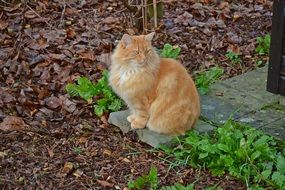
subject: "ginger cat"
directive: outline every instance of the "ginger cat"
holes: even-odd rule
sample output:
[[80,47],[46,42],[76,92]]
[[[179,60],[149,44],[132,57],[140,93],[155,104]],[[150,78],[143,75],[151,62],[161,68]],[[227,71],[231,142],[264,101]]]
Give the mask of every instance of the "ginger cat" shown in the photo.
[[138,129],[147,127],[151,130],[161,134],[174,135],[184,134],[188,130],[193,128],[200,114],[200,102],[196,87],[190,76],[182,65],[174,59],[160,58],[151,44],[154,33],[147,34],[149,35],[132,36],[125,34],[120,41],[111,57],[112,63],[111,62],[109,82],[113,89],[127,104],[131,112],[127,119],[130,122],[133,129]]

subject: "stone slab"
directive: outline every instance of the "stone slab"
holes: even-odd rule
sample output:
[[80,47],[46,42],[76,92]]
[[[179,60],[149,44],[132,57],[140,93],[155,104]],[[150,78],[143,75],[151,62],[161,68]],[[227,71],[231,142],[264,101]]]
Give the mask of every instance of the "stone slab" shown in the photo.
[[265,66],[265,67],[257,69],[235,77],[233,77],[224,81],[221,81],[219,84],[225,85],[226,87],[234,89],[240,91],[240,92],[256,98],[259,99],[260,103],[265,104],[267,104],[279,100],[279,96],[271,93],[266,90],[267,80],[267,66]]
[[[136,131],[140,140],[152,146],[153,147],[158,147],[160,143],[161,144],[170,144],[171,140],[176,136],[171,136],[159,134],[150,130],[146,128],[145,129],[141,129],[137,130]],[[123,133],[127,133],[132,130],[129,123],[126,118],[129,114],[129,110],[123,110],[125,111],[112,112],[109,117],[108,122],[120,128]],[[195,130],[196,130],[201,133],[210,133],[215,127],[207,123],[202,121],[198,121],[196,125]]]
[[255,97],[250,93],[236,89],[232,87],[224,85],[223,81],[222,83],[217,83],[212,85],[210,88],[210,92],[208,95],[220,100],[224,101],[232,105],[237,109],[241,110],[243,112],[249,112],[260,109],[260,108],[268,103],[268,101],[265,102]]
[[108,123],[109,123],[118,127],[119,127],[124,134],[129,132],[131,129],[130,123],[126,119],[129,114],[129,110],[122,110],[124,111],[111,112],[109,116]]
[[280,105],[285,106],[285,96],[280,96],[279,103]]
[[249,114],[243,116],[239,118],[238,119],[237,121],[251,126],[262,130],[263,127],[284,118],[285,114],[285,113],[282,112],[277,110],[271,109],[261,109],[263,110],[256,111]]
[[238,108],[227,102],[223,100],[212,96],[206,95],[202,95],[201,97],[200,95],[201,103],[201,115],[202,117],[215,123],[221,124],[225,123],[231,116],[234,119],[236,119],[245,113],[243,113],[239,112]]
[[[152,146],[153,147],[158,147],[160,143],[161,144],[166,144],[170,143],[170,142],[173,137],[174,136],[170,136],[159,134],[155,132],[151,131],[146,128],[144,129],[142,129],[136,130],[136,134],[137,133],[140,140]],[[127,133],[132,130],[130,124],[127,120],[127,116],[129,115],[129,110],[125,110],[121,111],[115,112],[110,113],[108,121],[109,123],[119,127],[124,134]]]
[[212,125],[201,120],[198,120],[198,121],[195,126],[194,130],[195,130],[202,134],[209,134],[214,131],[214,130],[216,127]]
[[277,138],[283,140],[285,139],[285,118],[281,119],[277,121],[271,123],[263,127],[262,128],[262,129],[264,132]]

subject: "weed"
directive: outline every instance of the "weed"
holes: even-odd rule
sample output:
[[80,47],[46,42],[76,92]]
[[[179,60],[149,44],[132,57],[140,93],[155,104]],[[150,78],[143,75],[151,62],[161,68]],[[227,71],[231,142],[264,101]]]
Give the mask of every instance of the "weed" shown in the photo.
[[163,48],[160,55],[162,56],[160,57],[166,58],[170,58],[177,59],[181,50],[181,48],[175,46],[169,45],[171,44],[166,43]]
[[[159,183],[157,175],[157,170],[155,167],[151,167],[151,168],[148,174],[147,175],[143,175],[139,177],[135,180],[132,180],[128,182],[128,188],[130,189],[134,189],[139,190],[143,189],[158,190]],[[194,187],[195,182],[192,183],[186,186],[182,185],[183,184],[175,183],[174,185],[161,187],[160,190],[192,190],[196,189]],[[204,190],[220,190],[220,188],[215,186],[211,187],[208,187]]]
[[231,63],[236,64],[241,62],[241,60],[240,55],[229,50],[229,52],[228,50],[225,56],[231,61]]
[[202,135],[195,131],[188,132],[184,137],[178,138],[174,141],[175,146],[173,147],[161,146],[161,149],[168,155],[172,155],[181,163],[187,160],[187,163],[193,167],[206,167],[215,175],[222,175],[227,173],[244,181],[249,189],[259,189],[263,186],[272,188],[285,189],[285,159],[284,152],[279,151],[276,140],[272,137],[264,134],[257,130],[228,120],[222,127],[217,128],[213,136]]
[[163,187],[159,190],[194,190],[194,184],[192,184],[185,186],[182,185],[177,183],[177,184],[172,185],[172,186]]
[[257,67],[261,67],[264,66],[265,62],[264,62],[261,60],[257,60],[255,63],[255,64]]
[[104,114],[104,112],[112,111],[116,111],[120,110],[123,106],[124,104],[122,100],[118,98],[116,94],[112,91],[111,87],[108,84],[108,71],[103,71],[102,75],[102,79],[101,77],[96,84],[92,83],[89,79],[85,77],[81,77],[77,80],[77,84],[67,84],[66,89],[66,90],[70,96],[78,96],[90,103],[92,102],[93,97],[97,96],[96,104],[92,107],[94,107],[94,111],[97,116],[100,116]]
[[158,186],[158,184],[157,169],[155,167],[151,167],[151,168],[148,174],[139,177],[135,180],[133,180],[129,181],[128,186],[129,189],[139,189],[137,190],[148,188],[146,187],[150,187],[148,189],[152,190],[156,190]]
[[77,154],[81,154],[82,151],[80,147],[75,147],[73,150],[74,153]]
[[206,94],[209,90],[209,86],[221,77],[224,71],[223,70],[223,69],[216,67],[214,67],[209,70],[205,72],[198,74],[195,78],[195,82],[198,89],[201,94]]
[[268,34],[263,37],[261,36],[257,37],[257,42],[258,44],[255,50],[259,55],[265,55],[265,54],[267,55],[269,53],[270,45],[271,38],[269,34]]

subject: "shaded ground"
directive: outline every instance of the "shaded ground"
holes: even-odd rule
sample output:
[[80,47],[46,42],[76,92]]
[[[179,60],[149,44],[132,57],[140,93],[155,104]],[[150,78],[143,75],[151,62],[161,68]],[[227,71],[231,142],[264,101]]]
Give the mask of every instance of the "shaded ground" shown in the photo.
[[[0,116],[1,128],[7,130],[0,132],[0,189],[30,188],[55,189],[123,189],[131,175],[135,177],[147,172],[152,164],[158,168],[161,185],[167,185],[176,182],[187,183],[197,180],[197,188],[201,189],[206,186],[218,184],[225,189],[244,189],[244,184],[224,177],[219,178],[211,176],[207,171],[201,171],[188,168],[179,168],[168,170],[170,164],[158,158],[163,157],[162,153],[155,153],[147,151],[149,147],[137,141],[135,137],[131,134],[125,137],[114,127],[107,125],[107,116],[96,118],[91,107],[81,100],[76,100],[69,98],[64,89],[67,82],[72,81],[79,76],[87,76],[94,81],[99,78],[102,70],[106,68],[107,57],[115,46],[116,42],[125,32],[136,33],[136,29],[132,27],[130,13],[117,1],[110,0],[106,1],[68,1],[64,4],[56,1],[37,1],[33,3],[21,4],[1,7],[0,22]],[[154,44],[160,48],[167,42],[182,47],[181,61],[191,73],[195,73],[216,65],[223,67],[226,71],[225,78],[253,69],[256,60],[267,58],[253,56],[257,36],[266,34],[270,31],[271,7],[271,1],[257,1],[253,3],[249,0],[232,3],[223,3],[217,4],[204,1],[200,4],[195,4],[191,1],[166,1],[165,6],[165,15],[157,34]],[[241,53],[243,60],[242,64],[234,65],[230,63],[224,55],[228,48]],[[18,131],[8,131],[12,128]]]

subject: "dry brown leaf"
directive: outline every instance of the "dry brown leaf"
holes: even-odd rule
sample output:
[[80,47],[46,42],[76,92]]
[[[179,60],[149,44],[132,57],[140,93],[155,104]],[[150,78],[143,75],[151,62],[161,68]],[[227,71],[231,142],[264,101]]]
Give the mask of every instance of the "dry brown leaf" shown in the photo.
[[130,163],[131,161],[127,158],[123,158],[122,162],[123,161],[127,163]]
[[7,116],[7,118],[6,116],[1,124],[0,122],[0,130],[7,131],[20,131],[27,130],[31,127],[25,123],[22,118],[14,116]]
[[7,154],[5,151],[1,151],[0,154],[0,159],[2,157],[3,158],[8,155]]
[[102,21],[106,24],[110,24],[115,23],[118,21],[117,18],[110,16],[106,18]]
[[71,38],[74,38],[76,35],[76,33],[74,29],[73,28],[69,28],[66,30],[67,38],[73,39]]
[[29,9],[26,13],[25,11],[24,17],[25,15],[25,18],[31,19],[37,17],[36,13],[34,11],[30,10]]
[[49,97],[44,100],[46,105],[50,108],[53,109],[60,107],[62,105],[62,101],[61,99],[54,96],[50,96],[52,97]]
[[62,172],[66,174],[70,173],[74,166],[72,162],[66,162],[64,165],[63,170],[62,168]]
[[8,27],[8,23],[4,20],[0,20],[0,30],[3,30],[7,28]]
[[63,60],[66,56],[63,54],[61,54],[49,53],[48,56],[53,59],[58,60]]
[[83,144],[87,142],[87,138],[85,137],[80,137],[78,141],[79,143]]
[[110,150],[104,149],[103,154],[106,155],[111,156],[112,154]]
[[80,178],[83,174],[83,171],[79,169],[78,169],[71,175],[73,175],[78,178],[79,176]]
[[106,187],[112,187],[115,185],[104,180],[96,180],[101,186]]
[[79,53],[79,57],[85,60],[88,60],[95,61],[96,58],[94,52],[90,51],[92,50],[87,50],[87,51]]
[[50,157],[51,158],[53,158],[54,154],[53,150],[48,148],[47,150]]

